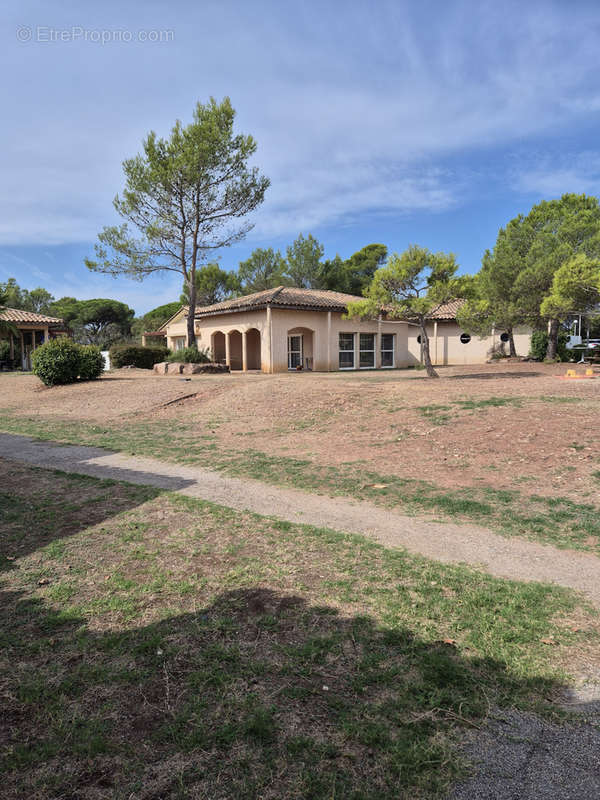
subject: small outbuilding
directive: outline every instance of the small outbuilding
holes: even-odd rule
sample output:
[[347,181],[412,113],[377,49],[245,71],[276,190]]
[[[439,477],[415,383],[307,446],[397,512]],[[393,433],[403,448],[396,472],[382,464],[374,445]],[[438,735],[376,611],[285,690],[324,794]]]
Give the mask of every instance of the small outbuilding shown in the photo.
[[[31,370],[31,357],[36,348],[50,339],[69,334],[68,328],[63,319],[23,310],[6,307],[0,307],[0,320],[9,323],[17,335],[10,331],[2,337],[9,340],[9,353],[8,366],[12,367],[19,366],[24,370]],[[18,360],[16,357],[18,348],[20,355]]]

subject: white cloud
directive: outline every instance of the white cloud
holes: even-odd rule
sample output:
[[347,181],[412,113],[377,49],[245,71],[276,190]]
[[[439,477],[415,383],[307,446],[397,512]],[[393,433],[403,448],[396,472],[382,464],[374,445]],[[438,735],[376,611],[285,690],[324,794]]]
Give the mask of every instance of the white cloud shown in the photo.
[[[530,3],[377,4],[321,4],[240,3],[173,4],[173,9],[147,8],[145,27],[175,28],[174,43],[157,47],[17,44],[9,41],[0,59],[4,71],[3,108],[11,108],[10,123],[0,130],[0,162],[4,190],[0,199],[0,244],[52,244],[94,240],[100,227],[113,221],[111,200],[122,184],[120,161],[139,150],[141,139],[151,127],[164,135],[176,117],[189,118],[194,100],[230,94],[239,114],[240,130],[253,132],[259,144],[258,162],[273,182],[264,206],[255,214],[255,236],[296,235],[297,230],[347,224],[366,215],[440,211],[460,205],[473,189],[471,159],[543,136],[557,134],[600,109],[596,84],[598,37],[594,8]],[[110,1],[98,8],[62,5],[59,20],[49,20],[46,4],[32,4],[18,21],[88,25],[140,25],[139,9],[124,9]],[[584,171],[565,165],[563,174],[541,171],[522,178],[519,186],[582,182]]]

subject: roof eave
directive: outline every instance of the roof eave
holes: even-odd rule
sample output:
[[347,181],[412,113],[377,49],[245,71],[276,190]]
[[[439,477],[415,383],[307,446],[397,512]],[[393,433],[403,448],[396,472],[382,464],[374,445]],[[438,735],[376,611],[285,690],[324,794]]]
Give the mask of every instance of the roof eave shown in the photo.
[[333,306],[327,307],[312,305],[300,305],[284,304],[268,302],[257,305],[223,309],[201,312],[196,312],[195,319],[211,316],[265,310],[269,307],[280,310],[326,312],[330,311],[344,313],[347,311],[347,306]]

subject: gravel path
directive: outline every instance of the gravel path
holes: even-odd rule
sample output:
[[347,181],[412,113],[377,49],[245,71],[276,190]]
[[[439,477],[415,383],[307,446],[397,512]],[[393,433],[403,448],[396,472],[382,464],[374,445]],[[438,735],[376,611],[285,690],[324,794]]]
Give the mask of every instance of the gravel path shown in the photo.
[[550,582],[581,591],[600,608],[600,560],[592,554],[560,549],[517,538],[506,538],[476,526],[430,522],[402,515],[374,505],[345,498],[333,498],[269,485],[254,480],[233,478],[216,472],[83,446],[69,446],[35,440],[24,436],[0,434],[0,457],[37,466],[148,485],[183,493],[232,508],[251,511],[289,521],[369,536],[387,546],[398,546],[439,561],[454,563],[464,562],[502,578]]

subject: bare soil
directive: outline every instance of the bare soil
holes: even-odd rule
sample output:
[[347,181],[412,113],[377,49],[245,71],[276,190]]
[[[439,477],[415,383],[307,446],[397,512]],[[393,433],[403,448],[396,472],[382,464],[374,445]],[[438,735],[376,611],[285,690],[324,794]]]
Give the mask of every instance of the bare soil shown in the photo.
[[600,486],[600,428],[597,423],[600,406],[600,377],[590,380],[563,380],[567,366],[530,363],[506,363],[442,369],[440,380],[429,380],[419,371],[363,373],[197,376],[185,382],[178,376],[156,376],[144,370],[121,370],[92,383],[46,389],[32,376],[0,376],[0,409],[13,416],[93,421],[100,423],[164,419],[166,433],[170,422],[188,422],[198,434],[209,431],[217,444],[242,451],[249,449],[332,465],[362,461],[366,469],[402,477],[423,478],[444,489],[483,486],[518,489],[525,494],[561,495],[578,501],[597,497]]

